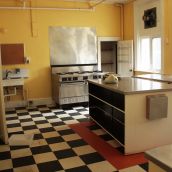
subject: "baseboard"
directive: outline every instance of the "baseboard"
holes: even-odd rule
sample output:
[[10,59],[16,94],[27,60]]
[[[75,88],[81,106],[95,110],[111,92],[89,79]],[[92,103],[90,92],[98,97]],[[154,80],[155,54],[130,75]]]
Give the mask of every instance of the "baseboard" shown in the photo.
[[10,102],[5,102],[5,107],[6,109],[10,108],[19,107],[27,106],[27,101],[8,101]]
[[50,97],[51,98],[47,98],[33,99],[29,99],[28,102],[28,106],[34,106],[43,105],[47,105],[54,104],[54,102],[52,98]]
[[78,103],[73,103],[69,104],[57,105],[63,109],[72,109],[70,108],[79,106],[88,107],[88,102],[82,102]]
[[[4,135],[0,134],[0,145],[2,145],[2,144],[8,144],[8,135],[6,130],[6,133],[4,133]],[[5,135],[5,136],[4,136]]]
[[49,98],[44,98],[34,99],[30,99],[26,101],[25,100],[21,101],[13,101],[5,102],[5,108],[8,108],[6,109],[11,108],[20,107],[31,106],[46,105],[54,104],[54,102],[51,97]]
[[4,145],[5,144],[2,138],[2,136],[0,136],[0,145]]

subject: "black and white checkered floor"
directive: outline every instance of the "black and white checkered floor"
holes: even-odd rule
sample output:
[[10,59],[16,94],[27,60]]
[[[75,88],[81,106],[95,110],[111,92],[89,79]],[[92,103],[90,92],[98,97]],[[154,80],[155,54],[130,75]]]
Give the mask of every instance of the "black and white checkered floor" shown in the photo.
[[[9,137],[14,134],[34,133],[34,140],[30,146],[18,146],[0,145],[0,171],[7,172],[52,172],[58,171],[61,172],[106,172],[116,172],[117,170],[93,148],[89,145],[76,133],[67,125],[83,122],[89,120],[89,114],[88,108],[80,107],[73,108],[72,110],[65,110],[59,109],[55,107],[41,106],[25,108],[16,108],[12,110],[6,112],[7,127],[8,131]],[[89,128],[103,139],[113,146],[113,139],[109,136],[100,128],[98,126]],[[145,172],[144,165],[138,165],[125,169],[119,170],[119,172]]]

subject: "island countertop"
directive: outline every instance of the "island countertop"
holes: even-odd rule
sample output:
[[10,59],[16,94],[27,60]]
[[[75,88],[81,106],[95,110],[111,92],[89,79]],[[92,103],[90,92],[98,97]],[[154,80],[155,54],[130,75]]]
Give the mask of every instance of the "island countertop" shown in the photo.
[[152,149],[145,152],[145,157],[149,160],[156,164],[157,165],[161,168],[169,172],[171,172],[172,170],[172,145],[165,145],[167,146],[163,146]]
[[88,80],[88,82],[92,83],[110,90],[118,92],[124,94],[137,94],[141,93],[156,92],[172,91],[172,84],[163,83],[150,80],[143,79],[139,78],[127,77],[121,77],[118,82],[119,83],[113,84],[106,84],[102,79],[92,80]]

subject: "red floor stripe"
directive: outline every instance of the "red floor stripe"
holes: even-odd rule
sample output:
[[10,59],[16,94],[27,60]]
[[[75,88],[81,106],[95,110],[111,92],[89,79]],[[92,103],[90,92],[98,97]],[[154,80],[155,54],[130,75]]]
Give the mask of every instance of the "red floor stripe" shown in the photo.
[[144,157],[144,153],[141,153],[129,155],[125,155],[121,154],[118,150],[114,148],[109,144],[94,133],[90,131],[87,127],[94,124],[92,123],[94,122],[82,122],[84,123],[74,124],[70,125],[71,128],[77,133],[90,145],[98,152],[108,161],[116,168],[119,170],[125,168],[136,165],[144,163],[148,162],[147,161]]

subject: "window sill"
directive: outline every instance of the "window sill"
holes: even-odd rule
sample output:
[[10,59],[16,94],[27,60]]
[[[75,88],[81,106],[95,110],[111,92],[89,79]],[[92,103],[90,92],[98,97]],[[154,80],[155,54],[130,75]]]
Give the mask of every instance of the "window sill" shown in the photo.
[[157,72],[147,71],[135,70],[134,73],[135,75],[146,74],[161,74],[161,72]]

